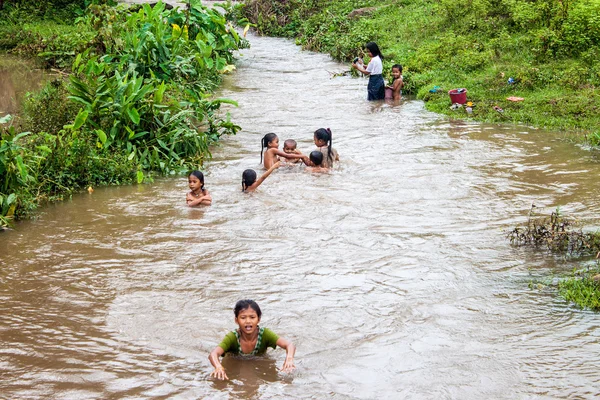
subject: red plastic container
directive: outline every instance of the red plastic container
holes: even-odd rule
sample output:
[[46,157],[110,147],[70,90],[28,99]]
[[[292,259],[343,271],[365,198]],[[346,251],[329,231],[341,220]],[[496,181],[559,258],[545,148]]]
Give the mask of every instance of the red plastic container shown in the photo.
[[452,104],[456,103],[461,104],[465,104],[467,100],[467,89],[463,88],[459,89],[453,89],[448,91]]

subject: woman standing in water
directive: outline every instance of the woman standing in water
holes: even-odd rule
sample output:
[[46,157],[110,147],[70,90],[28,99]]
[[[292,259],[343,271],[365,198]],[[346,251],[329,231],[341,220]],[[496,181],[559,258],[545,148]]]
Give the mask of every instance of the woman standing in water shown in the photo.
[[385,97],[385,83],[382,74],[383,70],[382,61],[383,57],[376,43],[374,42],[370,42],[365,45],[370,59],[366,69],[361,59],[356,60],[351,66],[364,74],[369,75],[368,92],[368,100],[383,100]]

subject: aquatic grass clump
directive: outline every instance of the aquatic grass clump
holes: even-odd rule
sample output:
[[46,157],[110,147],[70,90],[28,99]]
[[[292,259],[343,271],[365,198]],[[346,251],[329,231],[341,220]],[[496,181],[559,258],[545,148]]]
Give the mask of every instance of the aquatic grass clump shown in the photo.
[[596,254],[600,252],[600,232],[583,232],[582,229],[574,229],[579,224],[578,221],[562,216],[558,208],[548,217],[535,217],[533,214],[533,206],[525,227],[516,227],[507,234],[512,244],[520,246],[525,245],[529,245],[537,247],[544,246],[551,252],[558,252],[565,253],[572,256],[580,256],[592,254]]
[[560,296],[584,309],[589,309],[595,311],[600,311],[600,264],[597,263],[595,267],[578,270],[573,271],[573,276],[566,278],[558,283],[558,292]]

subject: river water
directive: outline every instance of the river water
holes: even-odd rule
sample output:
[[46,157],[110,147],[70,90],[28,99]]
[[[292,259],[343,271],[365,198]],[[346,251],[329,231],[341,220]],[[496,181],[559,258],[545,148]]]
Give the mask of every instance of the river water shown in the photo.
[[40,88],[44,82],[52,78],[52,74],[36,67],[34,62],[6,54],[0,54],[0,117],[9,114],[13,115],[19,111],[19,106],[24,100],[27,92],[36,90]]
[[[213,207],[192,210],[186,207],[187,178],[174,177],[146,185],[97,189],[59,204],[46,206],[36,220],[18,223],[14,230],[0,234],[0,399],[252,398],[373,399],[591,398],[600,395],[599,317],[565,303],[550,289],[530,289],[528,283],[572,270],[578,263],[510,245],[504,231],[525,222],[532,203],[544,215],[557,208],[590,222],[600,211],[600,165],[591,153],[541,130],[451,120],[426,111],[421,101],[407,100],[397,106],[366,102],[366,80],[330,75],[348,68],[323,55],[301,51],[291,41],[251,36],[252,48],[242,52],[236,73],[228,77],[219,95],[240,102],[231,112],[244,131],[224,139],[205,169],[206,185],[213,195]],[[280,349],[256,361],[224,360],[230,382],[211,381],[208,353],[235,326],[232,307],[241,298],[254,298],[264,310],[261,323],[298,345],[295,374],[278,374],[286,352]],[[342,161],[331,174],[310,174],[297,167],[278,170],[253,194],[241,194],[241,172],[247,168],[259,169],[260,138],[269,131],[298,141],[301,151],[311,151],[313,131],[320,127],[330,127]]]

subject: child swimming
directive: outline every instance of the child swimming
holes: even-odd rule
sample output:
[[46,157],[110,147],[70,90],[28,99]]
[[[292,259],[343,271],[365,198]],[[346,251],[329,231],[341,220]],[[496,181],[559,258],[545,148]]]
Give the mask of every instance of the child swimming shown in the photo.
[[325,168],[329,168],[333,167],[334,161],[339,161],[339,155],[336,150],[332,146],[332,131],[328,128],[318,128],[314,133],[314,142],[317,147],[319,151],[323,153],[323,161],[321,167]]
[[251,169],[245,170],[242,175],[242,192],[250,192],[256,190],[265,179],[277,168],[281,165],[281,161],[277,161],[259,178],[257,180],[257,175],[255,171]]
[[193,170],[188,177],[188,181],[189,187],[191,191],[187,194],[186,199],[186,204],[191,207],[202,205],[211,205],[212,201],[212,198],[209,192],[205,189],[204,184],[204,176],[202,172],[197,170]]
[[393,79],[390,86],[386,86],[386,89],[391,89],[392,93],[392,100],[399,100],[401,99],[403,84],[402,69],[402,65],[398,64],[394,64],[392,67],[392,75]]
[[306,159],[306,163],[308,161],[307,157],[298,152],[291,153],[287,153],[279,150],[279,139],[275,133],[268,133],[262,138],[261,143],[261,164],[263,161],[263,152],[266,147],[266,151],[264,153],[264,168],[269,169],[275,162],[279,161],[279,157],[287,159]]
[[209,375],[221,380],[228,378],[219,358],[227,353],[243,356],[247,356],[264,355],[270,346],[274,349],[278,346],[286,350],[286,358],[281,369],[282,372],[292,372],[295,368],[293,361],[296,348],[292,342],[280,337],[268,328],[263,328],[259,326],[262,313],[257,303],[252,300],[239,300],[234,307],[235,321],[239,328],[227,334],[219,345],[213,349],[208,358],[215,370]]

